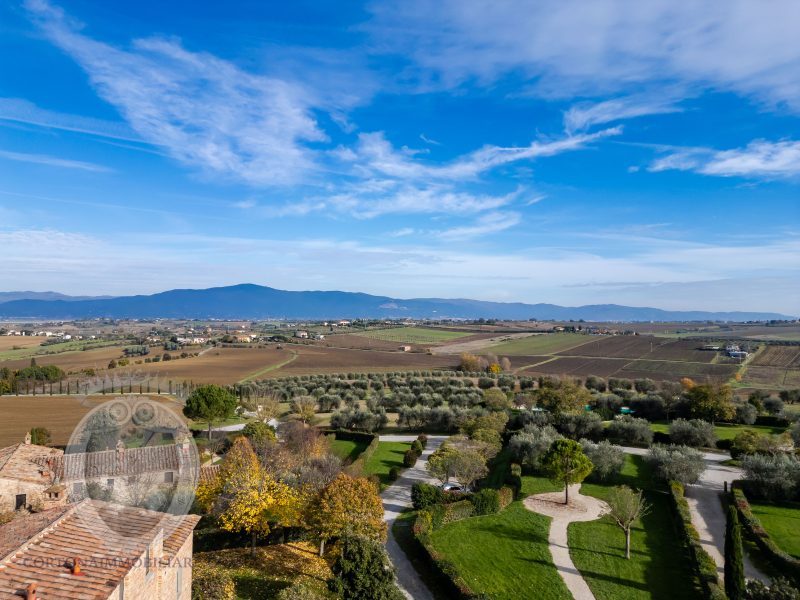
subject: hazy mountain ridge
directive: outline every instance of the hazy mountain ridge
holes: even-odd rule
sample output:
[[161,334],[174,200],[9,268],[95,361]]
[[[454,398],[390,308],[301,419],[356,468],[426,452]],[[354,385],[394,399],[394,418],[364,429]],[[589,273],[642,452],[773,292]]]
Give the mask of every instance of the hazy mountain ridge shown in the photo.
[[[431,298],[399,299],[362,293],[334,291],[287,291],[251,284],[201,289],[176,289],[149,295],[83,298],[65,296],[54,292],[0,292],[0,317],[57,319],[106,317],[111,318],[263,319],[270,318],[300,319],[367,318],[478,318],[607,321],[746,321],[792,318],[778,313],[748,312],[671,311],[648,307],[632,307],[610,304],[569,307],[543,303],[534,304],[493,302],[467,299],[451,299]],[[15,294],[46,295],[6,300],[1,299]]]

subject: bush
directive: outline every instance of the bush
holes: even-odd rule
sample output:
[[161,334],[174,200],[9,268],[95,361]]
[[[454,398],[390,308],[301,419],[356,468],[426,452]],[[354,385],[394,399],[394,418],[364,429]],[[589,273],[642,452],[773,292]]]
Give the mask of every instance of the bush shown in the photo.
[[395,574],[383,544],[364,536],[347,536],[340,541],[341,550],[332,567],[335,578],[328,582],[330,590],[343,600],[360,600],[366,598],[378,600],[403,600],[404,597],[395,584]]
[[475,515],[488,515],[497,513],[500,509],[500,505],[499,492],[494,489],[483,489],[473,494],[470,500],[474,507]]
[[423,445],[422,444],[419,440],[416,440],[412,442],[411,446],[411,450],[413,450],[417,455],[421,455],[424,449]]
[[611,480],[620,474],[625,462],[625,458],[624,453],[621,447],[613,445],[607,441],[602,441],[598,443],[594,443],[589,440],[583,439],[580,442],[585,454],[588,456],[594,466],[589,479],[603,482]]
[[736,414],[735,418],[737,423],[751,425],[755,423],[757,416],[757,411],[756,407],[748,403],[744,403],[736,405]]
[[769,500],[788,500],[795,499],[800,485],[800,462],[793,456],[782,454],[772,456],[770,455],[756,454],[743,457],[742,466],[745,473],[744,485],[749,494]]
[[396,481],[399,477],[400,475],[400,471],[399,467],[396,466],[392,466],[389,471],[388,476],[389,481],[392,482]]
[[770,587],[758,580],[747,580],[747,593],[746,598],[749,600],[800,600],[800,591],[792,585],[788,579],[780,577],[773,580]]
[[513,502],[515,496],[515,492],[513,488],[508,486],[502,486],[498,492],[498,497],[500,510],[504,509]]
[[234,600],[236,596],[235,589],[235,584],[228,571],[216,565],[199,561],[195,561],[192,568],[192,600]]
[[650,427],[650,423],[645,419],[633,417],[628,415],[622,415],[616,417],[609,425],[606,431],[607,438],[618,444],[628,444],[649,445],[652,441],[653,433]]
[[635,413],[639,417],[652,421],[661,420],[667,417],[666,409],[664,400],[660,395],[651,393],[646,396],[630,399],[629,406]]
[[309,582],[302,580],[296,580],[291,586],[280,591],[276,596],[276,600],[326,600],[329,596],[322,594],[312,586]]
[[769,397],[763,401],[763,405],[764,409],[768,414],[773,415],[779,415],[783,413],[784,407],[784,403],[780,398]]
[[442,502],[443,498],[443,492],[439,487],[425,483],[416,483],[412,486],[411,495],[412,505],[415,510],[420,510],[425,509]]
[[800,447],[800,421],[796,422],[791,430],[791,436],[794,442],[795,446]]
[[745,583],[741,529],[739,522],[737,510],[735,506],[729,504],[727,514],[727,522],[724,549],[724,574],[725,590],[730,600],[745,600]]
[[416,463],[419,457],[419,455],[412,449],[408,449],[404,454],[403,465],[408,468],[413,467]]
[[417,438],[417,442],[418,440],[424,449],[427,445],[428,440],[428,436],[424,434],[419,434]]
[[705,469],[705,463],[701,452],[693,448],[685,446],[666,446],[656,445],[651,448],[648,459],[658,477],[666,481],[675,481],[685,485],[697,482],[700,476]]
[[671,423],[669,431],[671,442],[676,445],[681,445],[695,447],[715,447],[716,439],[716,435],[713,425],[709,422],[698,419],[687,420],[681,419],[677,419]]

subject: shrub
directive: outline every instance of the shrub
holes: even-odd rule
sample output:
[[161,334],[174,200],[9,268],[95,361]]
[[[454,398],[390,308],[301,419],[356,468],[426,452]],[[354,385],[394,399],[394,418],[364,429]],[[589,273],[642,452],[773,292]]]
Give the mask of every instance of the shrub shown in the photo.
[[780,398],[769,397],[764,400],[763,403],[764,410],[771,415],[779,415],[783,413],[784,407],[784,403]]
[[791,430],[791,435],[794,442],[795,446],[800,447],[800,420],[794,424]]
[[609,425],[606,431],[607,436],[611,441],[621,444],[632,444],[649,445],[652,441],[653,433],[647,420],[626,415],[622,415],[616,417]]
[[698,450],[685,446],[666,446],[656,445],[651,448],[648,458],[657,476],[666,481],[675,481],[685,484],[695,483],[705,469],[705,464],[702,454]]
[[420,510],[425,509],[442,502],[443,498],[443,492],[439,487],[425,483],[416,483],[412,486],[411,495],[412,505],[415,510]]
[[669,431],[671,442],[676,445],[681,445],[695,447],[714,447],[716,440],[716,436],[713,425],[709,422],[698,419],[687,420],[681,419],[677,419],[671,423]]
[[276,596],[276,600],[325,600],[330,597],[323,594],[312,586],[309,582],[302,580],[296,580],[291,586],[280,591]]
[[400,475],[400,471],[399,467],[396,466],[392,466],[389,471],[388,476],[389,481],[392,482],[396,481],[399,477]]
[[478,381],[478,388],[485,390],[495,387],[495,379],[487,377],[481,377]]
[[419,457],[417,453],[412,449],[408,449],[404,454],[403,465],[408,468],[413,467],[416,463]]
[[424,449],[420,441],[418,440],[414,440],[411,445],[411,449],[416,453],[419,455],[421,455]]
[[192,568],[192,599],[203,600],[234,600],[236,596],[234,582],[227,570],[215,565],[204,562],[195,561]]
[[607,441],[602,441],[598,443],[594,443],[589,440],[584,439],[580,441],[584,451],[594,465],[594,467],[589,479],[600,481],[607,481],[616,477],[621,471],[625,462],[625,458],[624,453],[621,447],[613,445]]
[[515,496],[515,492],[513,488],[508,486],[502,486],[498,492],[499,507],[501,511],[513,502]]
[[735,418],[737,422],[742,424],[751,425],[755,423],[757,416],[757,411],[756,407],[748,403],[743,403],[736,406],[736,414]]
[[772,456],[768,455],[756,454],[743,457],[742,466],[745,473],[745,486],[749,494],[771,500],[783,500],[794,499],[800,484],[800,462],[795,457],[783,454]]
[[475,508],[471,501],[467,499],[447,504],[443,504],[439,505],[443,510],[441,517],[441,525],[445,525],[459,520],[473,516],[475,513]]
[[749,600],[800,600],[800,591],[792,585],[788,579],[780,577],[773,580],[770,587],[757,579],[747,580],[747,593],[746,598]]
[[473,494],[470,500],[474,507],[475,515],[488,515],[497,513],[500,509],[500,503],[499,492],[494,489],[483,489]]
[[427,446],[428,436],[424,434],[419,434],[417,439],[420,443],[422,445],[423,449]]
[[628,406],[634,411],[637,416],[652,421],[661,420],[667,418],[665,403],[664,399],[660,395],[651,393],[646,396],[642,396],[631,399]]
[[329,581],[329,589],[343,600],[360,600],[366,598],[378,600],[403,600],[403,595],[396,586],[394,571],[382,543],[364,536],[347,536],[341,540],[341,550],[332,567],[335,578]]
[[745,600],[745,583],[741,529],[739,522],[736,506],[728,505],[724,552],[724,574],[725,590],[730,600]]

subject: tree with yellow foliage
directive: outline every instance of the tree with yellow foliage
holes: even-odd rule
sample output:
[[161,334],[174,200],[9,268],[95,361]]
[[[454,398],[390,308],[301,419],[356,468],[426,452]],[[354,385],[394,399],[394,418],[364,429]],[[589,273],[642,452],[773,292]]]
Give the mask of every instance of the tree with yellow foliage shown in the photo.
[[298,523],[303,499],[301,492],[273,478],[260,464],[248,439],[240,436],[234,442],[221,467],[218,485],[219,493],[214,504],[221,528],[228,531],[244,531],[252,536],[252,546],[251,551],[254,556],[258,536],[268,534],[275,523],[286,526]]
[[314,533],[320,541],[320,557],[324,554],[326,542],[347,535],[361,535],[382,542],[386,541],[386,525],[383,519],[383,507],[375,484],[366,479],[351,477],[345,473],[341,473],[308,504],[306,514],[306,524]]

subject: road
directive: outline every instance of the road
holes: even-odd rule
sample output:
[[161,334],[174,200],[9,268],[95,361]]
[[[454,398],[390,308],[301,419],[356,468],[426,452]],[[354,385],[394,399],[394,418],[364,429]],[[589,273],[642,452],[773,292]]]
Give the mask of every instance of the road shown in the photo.
[[[393,535],[392,526],[398,515],[411,506],[411,489],[414,483],[422,482],[435,484],[439,482],[431,477],[426,471],[427,457],[438,448],[448,436],[429,436],[426,448],[414,467],[406,469],[401,475],[399,479],[381,494],[384,510],[384,519],[388,525],[387,551],[395,568],[399,587],[406,597],[415,600],[434,600],[434,597],[422,580]],[[387,435],[379,437],[381,441],[413,441],[418,436]]]

